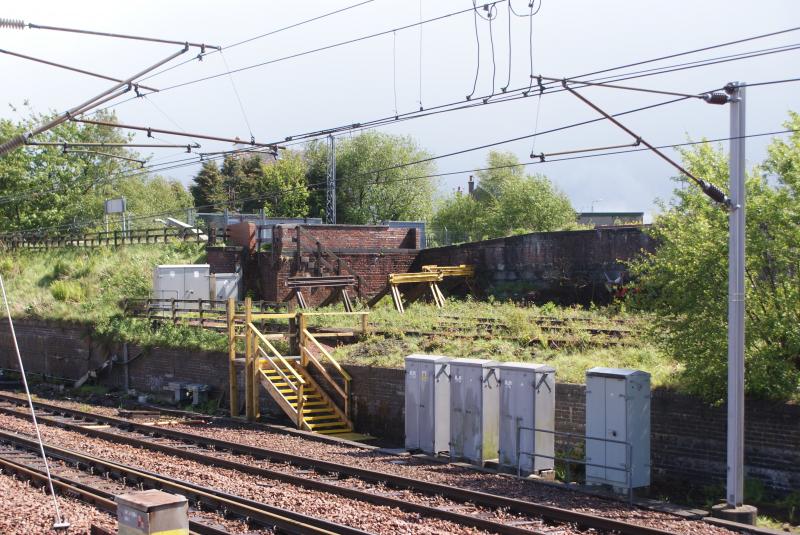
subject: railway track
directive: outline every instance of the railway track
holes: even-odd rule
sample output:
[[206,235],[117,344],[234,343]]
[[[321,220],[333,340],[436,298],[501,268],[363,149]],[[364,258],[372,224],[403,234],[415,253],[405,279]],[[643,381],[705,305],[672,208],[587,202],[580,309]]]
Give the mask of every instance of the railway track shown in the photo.
[[[367,535],[364,531],[303,515],[208,488],[57,446],[45,442],[45,452],[55,463],[51,468],[56,488],[112,514],[116,513],[115,495],[129,491],[133,488],[156,488],[186,496],[192,506],[191,515],[211,511],[218,512],[220,522],[231,517],[244,520],[247,524],[258,527],[260,531],[306,535],[328,535],[332,534]],[[0,430],[0,465],[6,471],[41,482],[46,480],[43,463],[35,439]],[[205,521],[190,518],[190,531],[199,535],[230,535],[230,532]]]
[[[36,401],[40,422],[93,437],[159,452],[211,466],[217,466],[318,491],[327,492],[369,503],[391,507],[495,533],[522,535],[550,531],[556,526],[575,526],[580,529],[620,533],[624,535],[665,535],[672,532],[657,528],[632,524],[620,520],[492,494],[425,481],[420,481],[406,477],[213,438],[113,417],[95,414]],[[0,406],[0,413],[20,418],[29,418],[29,413],[20,407],[25,402],[14,396],[0,393],[0,399],[8,403]],[[379,485],[411,492],[424,498],[413,500],[394,496]],[[426,506],[424,497],[439,497],[456,503],[441,507]],[[500,510],[517,517],[500,521],[491,518],[491,512]],[[346,486],[346,477],[361,480],[357,486]],[[265,467],[263,461],[277,464],[280,468]],[[473,509],[473,514],[460,512],[465,507]],[[7,440],[0,434],[0,441]]]

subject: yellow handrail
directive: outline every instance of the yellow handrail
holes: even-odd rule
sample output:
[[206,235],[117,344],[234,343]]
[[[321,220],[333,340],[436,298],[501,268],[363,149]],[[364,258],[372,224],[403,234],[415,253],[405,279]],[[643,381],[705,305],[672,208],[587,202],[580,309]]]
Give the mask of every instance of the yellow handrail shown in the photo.
[[276,370],[281,377],[282,377],[289,387],[293,392],[298,393],[299,387],[292,383],[290,379],[285,374],[275,363],[271,357],[259,346],[257,349],[272,365],[274,370]]
[[[333,379],[325,368],[307,347],[302,347],[301,349],[309,360],[313,363],[335,391],[342,397],[345,404],[345,413],[350,412],[347,408],[348,395],[347,392],[349,388],[343,390]],[[345,380],[345,384],[347,384],[349,380]]]
[[288,370],[290,370],[292,374],[299,384],[304,385],[305,381],[297,372],[274,347],[252,323],[248,323],[248,327],[260,340],[263,344],[267,346],[270,350]]
[[349,382],[352,378],[339,364],[330,354],[314,337],[307,329],[303,329],[303,333],[321,352],[330,362],[339,373]]

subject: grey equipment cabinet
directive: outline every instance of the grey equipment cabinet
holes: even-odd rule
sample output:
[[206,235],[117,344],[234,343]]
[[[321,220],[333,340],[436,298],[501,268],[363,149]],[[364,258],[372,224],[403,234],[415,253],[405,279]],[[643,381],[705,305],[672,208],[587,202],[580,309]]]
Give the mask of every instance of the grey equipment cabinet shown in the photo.
[[488,460],[495,459],[497,455],[499,427],[498,423],[499,409],[499,380],[497,373],[496,362],[484,359],[459,359],[451,361],[450,366],[451,400],[450,409],[450,455],[452,460],[462,459],[477,465],[482,465]]
[[[586,371],[586,474],[586,484],[604,484],[623,489],[650,486],[650,374],[642,371],[623,369],[597,367]],[[608,439],[597,440],[592,437]]]
[[[551,366],[529,363],[502,363],[498,365],[500,382],[499,467],[528,474],[551,470],[554,468],[554,458],[555,384],[555,369]],[[540,457],[533,454],[545,455],[549,457]]]
[[447,451],[450,431],[450,399],[449,362],[453,359],[445,356],[413,354],[405,357],[405,447],[409,450],[419,450],[430,455],[435,455],[440,452]]

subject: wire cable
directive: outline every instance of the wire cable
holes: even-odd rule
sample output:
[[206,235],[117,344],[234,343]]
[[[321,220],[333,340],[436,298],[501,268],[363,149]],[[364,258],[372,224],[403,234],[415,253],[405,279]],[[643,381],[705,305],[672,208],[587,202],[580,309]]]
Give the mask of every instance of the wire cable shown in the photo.
[[[473,9],[474,25],[477,48],[477,60],[475,76],[472,90],[470,94],[466,96],[466,100],[470,101],[476,92],[480,69],[480,40],[478,26],[478,15],[477,8],[475,7]],[[473,0],[473,7],[475,5],[475,0]]]
[[[539,160],[496,166],[414,176],[406,177],[399,177],[392,179],[377,180],[367,185],[375,185],[433,178],[455,175],[462,175],[473,172],[538,165],[591,158],[611,156],[652,150],[646,147],[637,148],[624,149],[605,152],[568,156],[562,158],[550,159],[543,162]],[[740,139],[745,139],[799,132],[798,128],[773,131],[734,137],[723,137],[698,141],[657,145],[658,149],[675,148]],[[85,228],[94,224],[102,223],[102,219],[87,220],[80,224],[66,224],[22,231],[6,233],[6,235],[39,233],[49,230],[74,229]],[[132,217],[130,221],[145,219],[172,214],[178,210],[170,210],[139,215]],[[283,190],[281,191],[285,193],[308,187],[310,188],[319,187],[319,189],[309,189],[313,192],[322,191],[327,182],[318,182]],[[267,200],[273,197],[269,195],[239,199],[240,202],[245,202]],[[225,200],[218,203],[193,207],[198,210],[216,207],[225,204]],[[345,178],[337,178],[337,182],[341,182]]]
[[232,88],[239,105],[239,107],[251,137],[251,142],[253,142],[255,138],[249,121],[239,93],[237,87],[235,83],[226,59],[224,53],[220,49],[220,56],[222,59]]
[[492,89],[491,94],[483,99],[483,103],[486,104],[495,93],[496,79],[496,65],[494,41],[493,37],[492,12],[494,9],[496,19],[496,4],[491,4],[489,7],[488,18],[490,42],[491,47],[492,65]]
[[512,61],[512,31],[511,27],[512,13],[511,0],[508,0],[507,4],[508,10],[508,68],[508,73],[507,82],[505,86],[501,87],[501,92],[505,93],[510,85],[511,83]]
[[394,104],[394,115],[396,119],[398,116],[398,109],[397,86],[397,61],[396,38],[396,32],[393,32],[393,82]]
[[[367,0],[329,12],[295,23],[271,31],[260,35],[256,36],[222,47],[222,49],[229,49],[269,36],[313,22],[371,3],[376,0]],[[154,77],[196,60],[201,60],[206,56],[217,52],[217,49],[212,51],[199,54],[194,58],[189,59],[170,67],[166,68],[151,75],[142,80]]]
[[419,33],[419,107],[419,112],[424,110],[422,97],[423,81],[423,29],[422,22],[423,18],[422,5],[422,0],[419,0],[419,27],[418,25]]

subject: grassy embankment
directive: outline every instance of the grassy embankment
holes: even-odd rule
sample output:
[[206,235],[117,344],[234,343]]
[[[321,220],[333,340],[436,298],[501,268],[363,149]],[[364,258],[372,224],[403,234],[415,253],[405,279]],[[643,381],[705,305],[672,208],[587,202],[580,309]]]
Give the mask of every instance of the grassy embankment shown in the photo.
[[[404,355],[417,352],[499,360],[546,363],[555,366],[560,382],[582,382],[585,370],[594,366],[632,367],[651,371],[655,385],[667,385],[679,370],[678,365],[646,341],[643,335],[648,323],[646,316],[623,313],[613,308],[586,310],[548,305],[541,307],[521,307],[510,303],[449,300],[444,311],[424,303],[411,304],[404,315],[397,314],[387,297],[371,311],[370,320],[374,333],[356,343],[336,348],[334,357],[346,363],[402,367]],[[175,243],[170,245],[85,249],[62,249],[5,253],[0,259],[0,271],[6,279],[13,316],[22,318],[90,324],[98,334],[110,340],[132,342],[146,346],[170,346],[224,351],[226,342],[224,335],[191,327],[167,325],[155,329],[145,321],[121,317],[120,302],[127,297],[147,297],[151,290],[153,265],[203,262],[203,246],[187,243]],[[341,318],[319,317],[312,320],[312,325],[345,326]],[[329,310],[341,310],[340,305]]]
[[151,292],[153,266],[161,264],[181,264],[203,262],[205,255],[202,245],[191,243],[173,243],[165,245],[137,245],[115,248],[102,247],[89,249],[63,248],[44,251],[29,251],[3,252],[0,256],[0,270],[5,280],[13,317],[20,319],[36,319],[92,325],[96,333],[111,340],[134,342],[150,346],[160,345],[181,346],[202,349],[220,349],[225,347],[224,339],[217,334],[181,326],[170,326],[154,329],[145,321],[122,318],[119,303],[126,298],[147,298]]
[[[340,362],[402,368],[404,356],[413,353],[441,354],[456,357],[487,358],[499,361],[536,362],[555,366],[560,382],[582,383],[586,369],[597,366],[639,368],[651,372],[654,385],[669,385],[680,370],[679,365],[648,342],[644,335],[650,324],[646,316],[625,313],[613,308],[586,310],[549,304],[541,307],[521,306],[510,303],[448,300],[446,309],[440,310],[430,304],[416,303],[408,307],[405,314],[397,313],[387,298],[371,310],[370,321],[374,333],[357,343],[338,347],[333,354]],[[341,318],[323,316],[312,321],[311,325],[347,327]]]

